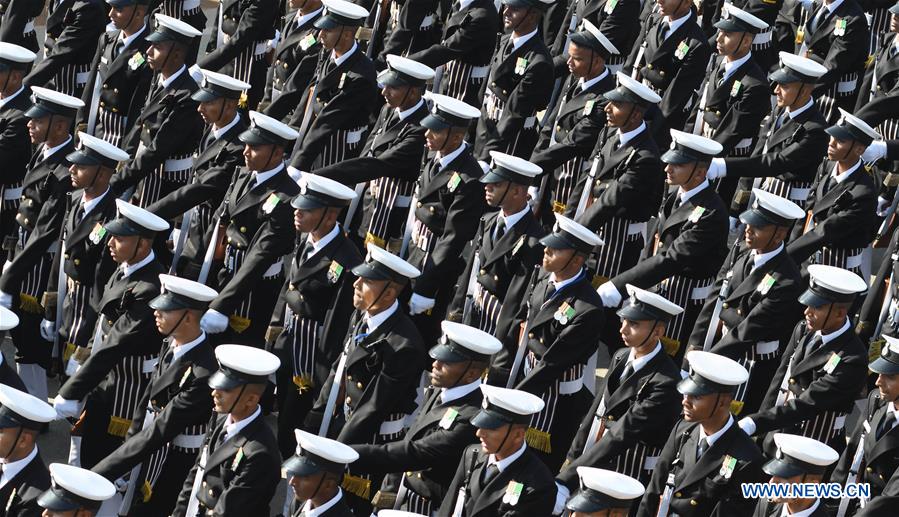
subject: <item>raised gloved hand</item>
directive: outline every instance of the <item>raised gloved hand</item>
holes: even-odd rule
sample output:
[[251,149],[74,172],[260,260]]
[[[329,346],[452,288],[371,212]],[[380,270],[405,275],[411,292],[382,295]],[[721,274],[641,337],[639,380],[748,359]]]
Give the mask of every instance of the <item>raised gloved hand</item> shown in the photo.
[[409,304],[410,314],[415,315],[423,313],[433,308],[435,304],[435,299],[431,298],[427,298],[418,294],[413,293],[410,299]]
[[55,341],[56,335],[56,326],[54,321],[43,319],[40,325],[40,331],[41,337],[45,340],[50,342]]
[[599,287],[596,292],[601,296],[604,307],[611,308],[618,307],[622,300],[622,296],[612,282],[606,282]]
[[13,296],[0,290],[0,305],[8,309],[12,309]]
[[74,400],[69,400],[58,395],[54,398],[53,405],[59,419],[72,418],[77,418],[81,412],[81,406],[80,401]]

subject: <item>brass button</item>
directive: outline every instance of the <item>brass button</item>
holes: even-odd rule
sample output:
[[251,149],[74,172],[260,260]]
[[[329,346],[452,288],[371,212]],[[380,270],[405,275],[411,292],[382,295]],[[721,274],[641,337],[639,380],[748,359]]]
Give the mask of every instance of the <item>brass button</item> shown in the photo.
[[214,491],[211,489],[209,490],[208,491],[209,496],[214,496]]
[[871,467],[867,467],[865,471],[870,473],[874,471],[873,470]]
[[67,259],[69,259],[69,255],[67,252],[65,255],[64,253],[64,258]]
[[651,70],[653,69],[653,63],[652,65],[651,63],[647,65],[647,68]]
[[729,308],[729,304],[727,302],[723,302],[725,303],[722,303],[722,307],[723,309],[727,309]]
[[363,384],[361,382],[357,382],[356,385],[357,389],[363,389]]
[[99,105],[101,106],[99,107],[105,107],[105,103],[104,101],[100,101]]
[[422,202],[418,201],[420,202],[417,202],[417,208],[421,208],[423,206]]
[[533,332],[529,332],[528,334],[528,338],[533,339],[535,337]]
[[498,281],[499,279],[498,275],[494,275],[494,281]]
[[119,90],[116,88],[114,88],[113,91],[116,95],[117,94],[119,93]]
[[715,115],[720,117],[721,116],[721,112],[719,111],[715,111]]
[[789,380],[789,384],[795,384],[795,380],[794,378],[790,378]]
[[612,421],[616,420],[615,419],[614,415],[609,415],[608,417],[607,415],[607,420]]
[[696,506],[698,505],[698,501],[694,500],[696,499],[691,499],[690,501],[690,505],[692,506]]
[[119,111],[119,109],[115,107],[111,108],[111,110],[113,113],[118,113]]
[[288,69],[288,63],[283,63],[283,65],[282,65],[285,70]]
[[227,241],[229,244],[232,243],[232,238],[230,237],[228,237]]
[[240,231],[241,233],[245,233],[247,232],[247,228],[245,226],[241,226],[243,227],[240,227]]
[[113,321],[111,319],[107,319],[107,325],[113,325]]
[[352,375],[347,375],[347,380],[352,381],[353,379]]
[[682,493],[681,492],[677,492],[673,495],[675,495],[675,497],[682,497]]
[[347,396],[345,400],[345,403],[348,405],[352,403],[352,398],[349,396]]
[[660,70],[659,73],[661,77],[665,77],[666,74],[664,70]]
[[486,274],[486,270],[484,269],[480,269],[479,274],[482,275]]
[[290,285],[289,283],[288,289],[289,291],[293,291],[297,289],[296,288],[295,285],[291,283]]
[[25,226],[30,225],[30,220],[27,218],[25,218],[24,220]]
[[299,296],[300,301],[303,301],[304,299],[304,297],[301,293]]
[[540,343],[543,344],[544,344],[544,338],[541,337],[539,340]]
[[407,477],[412,476],[414,473],[411,471],[407,471],[406,473]]
[[76,266],[80,265],[80,260],[76,258],[74,261],[74,263]]
[[104,83],[103,86],[104,89],[108,89],[108,83]]
[[432,213],[436,212],[435,211],[435,207],[431,206],[430,205],[429,210]]

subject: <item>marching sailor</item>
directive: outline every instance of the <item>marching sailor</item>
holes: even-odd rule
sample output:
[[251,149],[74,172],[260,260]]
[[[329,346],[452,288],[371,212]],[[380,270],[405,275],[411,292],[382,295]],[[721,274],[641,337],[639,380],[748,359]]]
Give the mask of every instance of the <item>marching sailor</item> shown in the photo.
[[113,497],[116,492],[115,485],[98,474],[81,468],[61,463],[50,463],[49,470],[52,485],[38,496],[38,505],[43,511],[42,515],[50,517],[63,516],[93,517],[97,514],[103,502]]
[[[764,472],[771,476],[769,484],[824,483],[826,473],[839,458],[837,451],[819,441],[802,436],[780,433],[776,433],[773,438],[777,448],[776,453],[763,467]],[[790,498],[760,499],[752,517],[777,517],[785,515],[791,516],[826,517],[833,515],[822,499]]]
[[295,453],[283,463],[282,468],[286,472],[288,485],[293,492],[291,517],[298,517],[316,515],[331,517],[353,517],[353,513],[347,504],[341,486],[341,482],[349,464],[354,463],[358,458],[357,452],[343,443],[300,430],[295,429],[295,440],[297,444]]
[[38,495],[50,487],[50,476],[41,456],[36,442],[39,434],[56,416],[55,410],[42,400],[6,385],[0,385],[0,427],[3,439],[0,444],[3,448],[0,452],[3,474],[0,480],[0,504],[4,508],[2,515],[6,517],[39,515],[41,511],[37,501]]

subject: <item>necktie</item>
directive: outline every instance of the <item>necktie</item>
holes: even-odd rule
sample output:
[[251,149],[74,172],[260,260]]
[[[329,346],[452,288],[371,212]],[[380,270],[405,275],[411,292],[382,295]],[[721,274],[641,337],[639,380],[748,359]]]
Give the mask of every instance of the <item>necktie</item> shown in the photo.
[[895,413],[891,410],[886,413],[877,430],[876,437],[877,440],[881,439],[886,433],[892,429],[896,421]]
[[628,361],[626,365],[620,378],[620,381],[623,382],[634,373],[634,370],[632,361]]
[[120,55],[123,50],[125,46],[125,44],[123,40],[119,39],[113,49],[113,56],[112,54],[113,59],[115,59]]
[[811,24],[809,24],[809,32],[813,32],[817,30],[825,19],[828,12],[827,8],[823,5],[818,11],[813,19]]
[[510,38],[507,43],[503,51],[503,57],[505,58],[509,56],[512,52],[514,48],[514,44],[512,43],[512,39]]
[[747,278],[752,272],[755,268],[755,253],[750,253],[747,257],[744,265],[743,272],[743,279]]
[[203,142],[202,151],[204,151],[216,141],[216,137],[214,131],[210,128],[207,135]]
[[76,210],[74,220],[76,224],[81,222],[85,214],[85,210],[84,205],[85,204],[81,203]]
[[716,87],[720,87],[722,83],[723,83],[725,79],[726,70],[723,60],[717,71],[716,78]]
[[506,225],[504,217],[499,216],[494,230],[493,237],[494,242],[495,242],[502,238],[506,231]]
[[495,464],[489,464],[487,468],[483,472],[483,484],[486,485],[494,478],[499,474],[499,467]]
[[701,438],[697,447],[696,454],[696,461],[700,461],[699,460],[708,447],[708,442],[706,437]]
[[673,206],[672,211],[675,211],[684,203],[680,194],[676,194],[675,200]]
[[891,45],[888,52],[888,56],[891,60],[892,59],[897,55],[897,52],[899,52],[899,48],[896,47],[896,45]]
[[167,367],[172,363],[174,356],[174,350],[170,347],[164,356],[162,364],[163,364],[163,368]]
[[662,20],[660,23],[659,29],[657,33],[658,37],[657,40],[660,45],[666,38],[667,34],[670,29],[670,24],[666,21]]

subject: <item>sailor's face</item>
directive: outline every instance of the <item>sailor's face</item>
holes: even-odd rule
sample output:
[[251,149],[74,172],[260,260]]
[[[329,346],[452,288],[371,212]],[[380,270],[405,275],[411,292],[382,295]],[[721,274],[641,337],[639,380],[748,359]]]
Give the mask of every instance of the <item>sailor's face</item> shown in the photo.
[[694,161],[689,163],[681,164],[666,164],[665,169],[666,177],[666,181],[669,185],[676,186],[683,185],[690,181],[691,177],[695,172],[697,165]]
[[656,0],[660,11],[663,16],[672,16],[677,12],[681,5],[684,0]]
[[567,65],[570,73],[575,77],[579,78],[586,77],[589,73],[595,61],[600,58],[595,56],[593,51],[588,48],[581,47],[571,42],[568,48],[568,56]]
[[806,306],[804,313],[807,330],[810,332],[817,332],[829,326],[829,323],[837,317],[833,304],[828,303],[817,307]]
[[224,108],[225,99],[223,97],[210,101],[205,101],[198,104],[197,110],[206,125],[211,125],[216,122],[218,122],[222,115]]
[[410,90],[410,86],[393,86],[385,85],[381,91],[382,95],[390,108],[400,108],[405,101],[409,98]]
[[294,224],[295,230],[299,233],[308,233],[314,230],[320,223],[324,215],[326,208],[318,208],[314,209],[294,209]]
[[147,51],[147,60],[150,67],[153,71],[158,72],[161,70],[166,60],[174,45],[174,41],[165,41],[161,42],[151,43]]
[[470,363],[468,361],[456,362],[446,362],[439,360],[432,361],[432,369],[430,373],[431,385],[437,388],[450,388],[459,385],[463,375],[465,375]]
[[320,472],[315,474],[307,476],[290,476],[288,482],[294,493],[295,497],[298,501],[305,501],[311,498],[320,487],[324,473]]
[[343,27],[339,26],[333,28],[319,30],[319,39],[326,50],[333,50],[337,46]]
[[[7,428],[0,428],[0,454],[11,455],[14,451],[18,440],[21,435],[21,428],[17,427],[9,427]],[[3,459],[7,459],[5,456]]]
[[355,308],[359,310],[366,310],[376,303],[382,295],[388,283],[386,280],[377,280],[360,277],[353,284],[354,288],[353,301]]
[[502,12],[503,26],[505,31],[513,30],[527,17],[530,12],[528,8],[522,7],[516,7],[505,5]]
[[[801,483],[805,481],[802,475],[797,475],[789,478],[785,478],[778,476],[772,476],[768,484],[794,484]],[[775,497],[768,500],[773,503],[786,503],[792,501],[792,499],[786,498]]]
[[440,151],[444,147],[450,131],[448,128],[440,130],[435,130],[428,127],[425,132],[426,145],[429,151],[434,152]]
[[159,310],[154,311],[155,324],[160,334],[166,336],[172,333],[175,329],[183,320],[188,309],[181,309],[179,310],[167,310],[163,311]]
[[604,108],[606,114],[608,126],[617,128],[625,126],[634,109],[634,105],[626,102],[609,101]]
[[744,241],[749,249],[758,250],[765,249],[773,240],[778,227],[774,225],[758,226],[747,224],[744,233]]
[[651,342],[649,338],[653,331],[660,323],[650,320],[644,321],[621,319],[620,336],[627,347],[637,347]]
[[98,173],[99,165],[86,165],[72,164],[69,168],[71,184],[76,189],[86,188],[92,182],[94,177]]
[[688,422],[700,422],[708,418],[714,413],[716,404],[719,399],[715,394],[707,394],[705,395],[683,395],[682,404],[684,420]]
[[140,240],[140,236],[123,236],[111,235],[108,241],[108,247],[110,256],[115,262],[120,264],[128,261],[136,255]]
[[732,32],[719,29],[716,38],[716,49],[718,54],[722,56],[729,56],[734,54],[739,48],[746,33],[742,32]]
[[548,247],[544,247],[544,255],[542,265],[544,270],[551,273],[555,273],[563,270],[576,252],[574,249],[559,249]]
[[485,199],[488,205],[492,207],[498,207],[502,201],[508,190],[513,184],[509,181],[501,181],[503,182],[489,183],[485,184]]
[[882,400],[889,401],[896,401],[899,397],[899,374],[879,374],[875,383],[880,393]]
[[117,30],[118,29],[122,29],[127,27],[133,19],[135,9],[137,8],[136,3],[128,6],[115,7],[111,7],[108,13],[109,18]]
[[[45,509],[40,516],[45,517],[76,517],[79,510],[61,511],[56,511]],[[84,515],[90,515],[89,513]]]
[[890,25],[890,32],[895,32],[893,33],[899,32],[899,15],[893,14],[891,14],[889,27]]
[[487,454],[494,454],[500,450],[510,433],[511,424],[507,424],[495,429],[478,428],[475,435],[479,438],[483,452]]
[[44,142],[47,136],[47,132],[49,128],[50,116],[34,118],[29,119],[27,126],[30,140],[32,144],[36,145]]
[[799,91],[803,85],[801,82],[793,82],[791,83],[777,83],[775,87],[775,93],[777,105],[779,107],[786,107],[793,103],[798,96]]
[[243,390],[239,386],[230,390],[214,389],[212,390],[212,394],[215,412],[219,414],[229,413],[236,404]]
[[857,142],[851,139],[845,140],[841,140],[831,136],[829,142],[827,152],[828,160],[837,161],[844,160],[849,156]]

